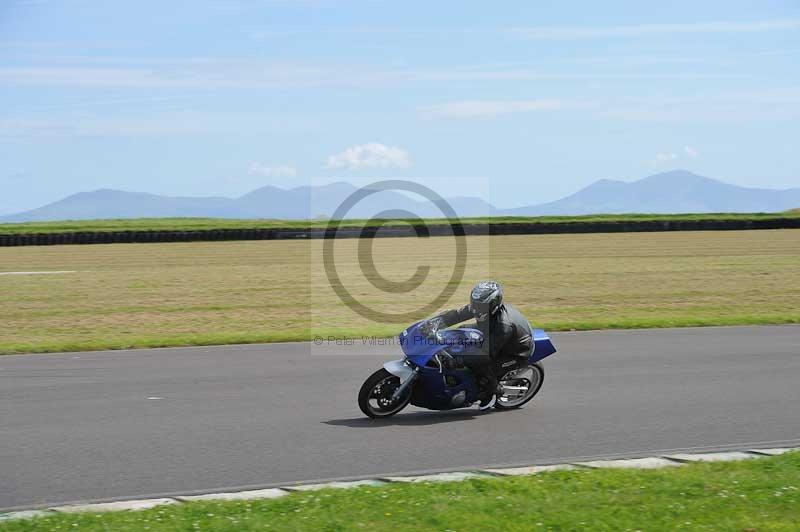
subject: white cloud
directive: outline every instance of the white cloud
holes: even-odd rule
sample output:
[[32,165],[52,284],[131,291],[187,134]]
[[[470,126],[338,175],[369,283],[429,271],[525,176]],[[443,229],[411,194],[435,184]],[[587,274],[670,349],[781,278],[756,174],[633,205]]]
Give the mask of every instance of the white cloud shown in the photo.
[[431,116],[455,118],[492,117],[504,114],[530,112],[558,110],[563,106],[559,100],[538,99],[540,100],[522,100],[510,101],[490,100],[456,101],[430,107],[423,110],[423,114]]
[[773,19],[742,21],[719,21],[621,25],[613,26],[541,26],[519,27],[461,27],[456,29],[434,28],[346,27],[308,30],[296,28],[277,30],[254,31],[249,34],[250,38],[259,40],[275,38],[282,38],[312,33],[316,34],[323,33],[334,35],[405,35],[418,37],[450,35],[467,35],[491,38],[504,34],[517,34],[529,39],[546,40],[573,40],[620,37],[635,37],[668,34],[703,33],[740,33],[788,30],[800,28],[800,18],[779,18]]
[[11,181],[22,181],[27,180],[30,174],[27,170],[18,170],[12,173],[7,177]]
[[668,151],[657,153],[650,163],[657,166],[658,165],[667,164],[682,159],[695,159],[700,157],[700,152],[693,147],[686,145],[680,151],[674,152]]
[[4,119],[0,116],[0,138],[37,138],[50,137],[57,138],[127,136],[155,136],[209,134],[237,134],[244,130],[255,133],[281,133],[302,131],[305,123],[299,119],[291,124],[265,119],[264,115],[255,114],[251,112],[233,113],[220,113],[188,110],[184,111],[164,112],[160,111],[134,114],[126,113],[115,115],[111,113],[74,113],[64,116],[55,115],[51,118],[29,119]]
[[684,146],[680,152],[661,152],[656,154],[654,158],[649,162],[656,166],[666,164],[682,159],[697,159],[700,155],[699,151],[690,146]]
[[[192,134],[204,131],[219,131],[219,124],[200,124],[201,116],[177,114],[168,119],[163,115],[156,118],[121,118],[101,119],[90,117],[51,120],[47,119],[35,120],[20,119],[8,120],[0,120],[0,138],[38,138],[57,137],[61,138],[82,137],[162,135]],[[193,116],[195,120],[188,119]]]
[[700,155],[698,151],[692,147],[688,146],[684,146],[683,151],[686,156],[690,158],[696,158]]
[[326,167],[332,169],[345,168],[351,170],[357,170],[369,168],[406,168],[412,165],[409,153],[404,149],[375,142],[371,142],[366,144],[354,145],[340,153],[329,156]]
[[664,164],[678,159],[679,158],[678,154],[671,152],[664,152],[656,154],[656,155],[652,162],[655,164]]
[[0,120],[0,138],[20,138],[33,137],[38,138],[47,137],[70,136],[77,134],[78,130],[73,125],[63,122],[58,122],[43,120],[11,119],[7,120]]
[[714,22],[690,23],[647,24],[600,27],[585,26],[540,27],[518,28],[512,30],[526,38],[538,40],[571,40],[643,37],[658,35],[700,33],[733,33],[788,30],[800,28],[800,19],[775,19],[771,20],[739,22],[720,21]]
[[298,174],[294,167],[287,165],[279,165],[271,166],[256,162],[250,164],[247,174],[264,177],[294,177]]
[[[54,60],[55,64],[40,63],[35,65],[0,67],[0,84],[23,86],[107,87],[128,88],[172,88],[181,89],[210,88],[231,89],[242,88],[327,87],[406,86],[410,84],[426,84],[479,81],[546,81],[563,80],[570,81],[606,79],[661,79],[665,77],[672,79],[679,75],[694,79],[713,76],[699,72],[681,74],[673,72],[636,73],[612,71],[585,70],[566,72],[558,68],[543,69],[542,64],[453,65],[430,68],[421,67],[395,68],[367,64],[295,63],[203,57],[182,59],[121,57],[105,58],[70,57],[59,59],[44,57],[45,62]],[[601,62],[606,65],[617,66],[628,59],[624,57],[586,58],[586,62]],[[704,58],[681,58],[677,60],[703,62]],[[648,59],[651,63],[660,61],[659,55]]]
[[98,65],[81,58],[79,63],[68,65],[43,65],[20,67],[0,67],[0,83],[27,86],[121,87],[126,88],[246,88],[356,86],[406,85],[410,83],[428,83],[481,80],[529,80],[562,78],[563,74],[548,74],[531,68],[474,68],[470,66],[453,66],[446,68],[387,68],[373,65],[331,64],[298,64],[278,63],[255,60],[194,59],[172,60],[119,58],[114,62]]

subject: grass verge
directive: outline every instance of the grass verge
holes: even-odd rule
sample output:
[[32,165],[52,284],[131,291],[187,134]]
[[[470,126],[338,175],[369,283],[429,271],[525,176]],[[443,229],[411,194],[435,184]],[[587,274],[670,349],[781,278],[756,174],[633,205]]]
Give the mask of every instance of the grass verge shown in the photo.
[[594,531],[649,530],[721,530],[796,531],[800,525],[800,453],[796,452],[777,457],[735,462],[699,464],[656,470],[582,470],[542,473],[526,477],[475,479],[462,482],[380,486],[298,493],[280,499],[253,501],[190,503],[137,512],[66,514],[0,524],[0,530],[11,532],[47,530],[125,531],[230,530],[325,530],[338,531],[387,529],[408,530],[590,530]]
[[[800,230],[749,231],[466,237],[467,257],[463,278],[449,298],[433,309],[420,308],[453,281],[454,238],[346,240],[337,243],[333,260],[343,284],[361,303],[380,311],[411,312],[418,320],[440,309],[464,305],[471,285],[483,278],[495,278],[503,282],[507,297],[538,327],[554,330],[800,323]],[[393,323],[357,315],[339,300],[323,272],[322,241],[251,241],[0,248],[0,272],[74,271],[56,275],[0,275],[0,354],[307,340],[320,336],[388,336],[397,334],[412,318]],[[358,262],[368,242],[377,273],[390,280],[402,281],[421,264],[430,268],[424,284],[407,294],[391,294],[373,286],[374,274],[365,275]]]
[[[284,332],[248,332],[221,334],[217,333],[199,333],[180,335],[108,337],[92,340],[52,341],[43,340],[35,343],[15,342],[0,346],[0,355],[38,353],[57,353],[90,351],[210,346],[291,342],[310,342],[321,337],[328,344],[338,339],[354,339],[357,345],[375,339],[388,338],[398,335],[402,327],[394,325],[384,325],[363,328],[359,330],[333,329],[329,331],[315,330],[313,335],[307,328]],[[783,325],[800,324],[800,315],[781,316],[737,315],[739,316],[701,318],[690,316],[666,319],[622,319],[615,321],[604,320],[580,322],[554,322],[545,320],[536,322],[536,327],[552,332],[596,331],[614,329],[636,329],[765,325]]]
[[[323,228],[328,225],[328,220],[233,219],[209,218],[135,218],[130,219],[72,220],[13,223],[0,223],[0,233],[5,234],[122,231],[178,231],[236,229],[300,229]],[[622,214],[567,216],[547,216],[529,217],[523,216],[471,217],[459,219],[462,223],[472,224],[536,223],[540,224],[641,221],[694,221],[707,220],[711,221],[732,220],[746,221],[776,219],[800,216],[800,208],[782,213],[711,213],[689,214]],[[362,227],[369,221],[364,219],[349,219],[341,222],[340,227]],[[449,220],[442,218],[423,219],[426,225],[437,225],[448,224]],[[387,226],[402,224],[411,222],[418,224],[420,220],[396,220],[388,220]],[[369,220],[374,224],[380,220]]]

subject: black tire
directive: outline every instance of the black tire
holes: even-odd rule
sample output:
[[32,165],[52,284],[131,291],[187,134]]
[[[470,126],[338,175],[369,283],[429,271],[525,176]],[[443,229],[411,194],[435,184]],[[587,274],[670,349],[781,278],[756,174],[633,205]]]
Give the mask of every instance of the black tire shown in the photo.
[[[410,402],[412,387],[408,389],[400,400],[381,409],[380,403],[375,407],[370,403],[370,399],[385,400],[400,386],[400,378],[390,373],[386,369],[382,368],[366,379],[361,388],[358,395],[358,403],[361,410],[364,414],[371,418],[387,418],[401,411]],[[382,384],[388,387],[379,391],[379,398],[375,398],[375,389]]]
[[[510,410],[520,408],[534,398],[538,393],[543,383],[545,373],[542,365],[538,362],[529,366],[529,367],[538,373],[538,380],[532,393],[525,398],[522,402],[516,403],[511,406],[502,404],[499,398],[495,406],[496,409],[501,410]],[[498,377],[498,381],[502,381],[505,375]]]

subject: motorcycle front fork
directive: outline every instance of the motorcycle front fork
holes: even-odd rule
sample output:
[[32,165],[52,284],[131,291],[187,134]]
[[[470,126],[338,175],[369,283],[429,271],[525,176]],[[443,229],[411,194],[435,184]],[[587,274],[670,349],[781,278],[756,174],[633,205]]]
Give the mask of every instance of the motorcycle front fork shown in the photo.
[[413,383],[419,376],[420,368],[416,366],[413,371],[406,380],[402,382],[400,386],[396,389],[392,395],[391,399],[392,403],[398,400],[402,397],[404,393]]

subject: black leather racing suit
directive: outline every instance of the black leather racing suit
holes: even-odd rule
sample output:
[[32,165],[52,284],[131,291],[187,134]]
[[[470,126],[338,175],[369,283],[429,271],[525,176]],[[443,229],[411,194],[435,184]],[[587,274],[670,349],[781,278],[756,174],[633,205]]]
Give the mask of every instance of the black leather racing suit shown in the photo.
[[[483,355],[463,356],[463,363],[473,371],[478,381],[483,377],[487,382],[483,393],[493,393],[497,386],[497,379],[491,366],[498,360],[522,356],[527,357],[533,348],[533,340],[530,325],[526,318],[512,305],[505,302],[489,319],[482,322],[476,322],[476,327],[484,334]],[[428,320],[431,332],[473,319],[473,312],[468,304],[462,307],[444,312]]]

